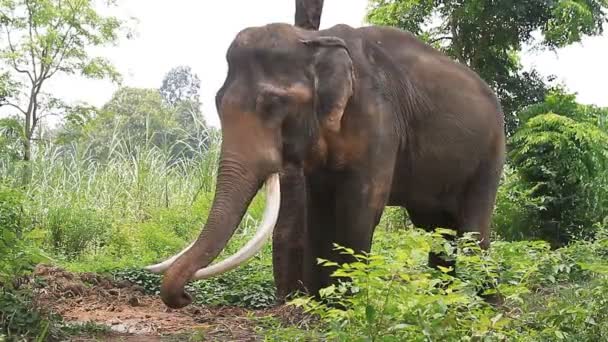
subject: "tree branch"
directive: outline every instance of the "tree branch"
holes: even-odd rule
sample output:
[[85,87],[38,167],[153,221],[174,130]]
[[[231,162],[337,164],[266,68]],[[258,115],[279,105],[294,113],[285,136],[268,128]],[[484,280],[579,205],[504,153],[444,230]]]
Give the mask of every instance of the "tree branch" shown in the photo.
[[39,120],[49,116],[60,116],[62,115],[58,113],[54,113],[50,112],[39,116],[38,119]]
[[439,41],[444,40],[453,40],[453,37],[451,36],[441,36],[443,37],[439,37],[434,39],[428,42],[431,44],[432,44]]
[[74,37],[70,37],[70,38],[69,42],[65,45],[65,39],[68,37],[69,29],[64,36],[62,40],[62,44],[64,48],[60,50],[59,48],[51,59],[54,60],[57,58],[57,54],[61,51],[61,54],[54,68],[55,69],[51,71],[51,67],[49,65],[49,68],[44,76],[43,78],[42,76],[42,81],[50,78],[59,70],[68,50],[68,49],[64,47],[67,46],[71,45],[74,39]]
[[13,65],[13,68],[18,72],[27,74],[33,85],[35,83],[34,79],[29,71],[27,70],[22,69],[18,67],[17,62],[14,56],[15,55],[17,54],[15,49],[11,41],[10,35],[10,31],[8,30],[8,26],[5,26],[6,31],[7,35],[7,41],[10,49],[13,55],[10,59]]
[[34,75],[34,79],[38,78],[36,70],[36,68],[35,57],[33,45],[34,47],[34,39],[32,30],[33,28],[33,24],[32,20],[33,12],[30,6],[30,2],[27,0],[25,1],[28,12],[28,28],[30,40],[30,44],[29,48],[33,71]]
[[9,106],[18,109],[22,114],[27,115],[27,112],[24,110],[19,106],[15,104],[8,102],[5,103],[1,105],[0,106],[8,105]]
[[[73,26],[69,26],[68,28],[62,36],[61,43],[57,45],[58,47],[50,58],[50,62],[48,67],[46,71],[42,76],[39,82],[41,83],[45,80],[51,78],[60,68],[69,48],[74,40],[74,36],[70,34],[72,30]],[[63,25],[64,21],[58,19],[57,25],[53,29],[57,29],[58,27]],[[72,16],[71,20],[75,20],[77,11],[72,10]],[[56,60],[55,66],[53,71],[53,65]],[[69,36],[69,42],[65,43]],[[58,55],[60,55],[59,59],[57,60]],[[61,2],[59,2],[59,6],[61,6]]]

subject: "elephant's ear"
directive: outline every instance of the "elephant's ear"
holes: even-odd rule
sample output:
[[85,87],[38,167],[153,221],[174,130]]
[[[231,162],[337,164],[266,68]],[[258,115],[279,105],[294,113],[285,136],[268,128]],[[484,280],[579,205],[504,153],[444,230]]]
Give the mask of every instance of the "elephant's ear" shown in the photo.
[[346,43],[341,39],[337,37],[320,37],[309,40],[302,40],[300,41],[314,49],[313,68],[315,93],[314,104],[314,109],[322,126],[331,131],[335,132],[339,132],[341,127],[341,120],[346,106],[354,91],[354,72],[353,63]]

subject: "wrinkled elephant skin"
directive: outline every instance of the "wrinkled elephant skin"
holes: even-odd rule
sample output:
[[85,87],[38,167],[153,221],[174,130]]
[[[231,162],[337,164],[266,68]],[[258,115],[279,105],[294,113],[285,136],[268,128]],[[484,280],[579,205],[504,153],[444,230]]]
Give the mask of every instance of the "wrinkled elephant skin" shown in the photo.
[[[327,268],[317,266],[316,257],[345,262],[348,258],[333,251],[333,242],[360,251],[370,251],[374,231],[386,205],[405,207],[415,225],[427,229],[438,227],[451,228],[460,233],[477,232],[483,249],[489,246],[489,227],[505,153],[504,116],[496,95],[474,72],[420,41],[411,34],[394,28],[373,26],[358,28],[341,25],[318,31],[302,29],[285,23],[246,28],[238,33],[227,52],[228,72],[225,82],[216,94],[216,104],[221,121],[223,138],[216,196],[206,225],[197,241],[182,255],[167,263],[161,295],[168,306],[181,307],[189,303],[189,298],[183,291],[184,284],[201,268],[207,267],[224,247],[256,192],[270,175],[280,174],[280,207],[272,238],[274,275],[280,299],[298,289],[315,294],[333,281]],[[438,256],[430,254],[429,261],[434,266],[451,264]]]

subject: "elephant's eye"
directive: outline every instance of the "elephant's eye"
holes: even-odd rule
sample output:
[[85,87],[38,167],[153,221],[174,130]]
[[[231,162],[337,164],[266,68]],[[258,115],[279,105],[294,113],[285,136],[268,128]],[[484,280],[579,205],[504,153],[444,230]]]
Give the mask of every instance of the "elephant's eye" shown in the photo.
[[281,94],[266,93],[259,96],[256,105],[256,111],[265,118],[272,119],[284,116],[288,110],[289,102],[290,104],[289,97]]

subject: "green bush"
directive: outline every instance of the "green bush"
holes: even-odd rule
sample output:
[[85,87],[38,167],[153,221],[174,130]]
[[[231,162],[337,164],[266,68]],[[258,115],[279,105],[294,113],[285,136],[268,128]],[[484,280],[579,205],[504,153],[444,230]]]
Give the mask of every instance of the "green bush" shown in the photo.
[[81,325],[66,322],[57,314],[39,307],[36,303],[31,293],[26,290],[18,291],[9,291],[0,288],[0,341],[65,341],[69,336],[85,334],[90,336],[106,332],[109,330],[106,326],[102,326],[89,322]]
[[[430,249],[443,248],[445,242],[438,233],[428,233],[415,229],[402,232],[380,233],[377,240],[382,246],[368,255],[359,255],[348,249],[337,246],[338,251],[353,256],[358,260],[352,263],[339,265],[327,260],[319,260],[326,267],[337,267],[332,276],[343,277],[338,285],[333,285],[321,290],[321,301],[308,297],[297,297],[290,304],[303,308],[320,322],[314,327],[323,341],[426,341],[430,340],[453,341],[473,340],[494,341],[504,340],[523,341],[540,341],[555,340],[578,341],[600,340],[608,334],[606,302],[608,298],[606,291],[608,271],[606,253],[607,243],[602,228],[593,241],[579,240],[568,247],[552,250],[546,241],[495,242],[489,251],[482,251],[471,234],[458,239],[457,277],[428,268],[425,257]],[[288,327],[274,326],[267,334],[273,341],[289,335],[291,340],[303,339],[312,333]],[[485,294],[498,292],[505,302],[499,306],[489,305],[478,294],[485,284]]]
[[45,341],[50,337],[58,334],[57,327],[55,326],[56,316],[48,316],[41,313],[33,304],[31,297],[28,293],[22,292],[7,291],[0,288],[0,337],[3,333],[7,338],[18,340],[30,340]]
[[[592,236],[594,224],[603,220],[608,214],[608,138],[608,134],[592,124],[585,122],[578,122],[565,116],[550,113],[534,116],[515,134],[510,142],[510,159],[517,176],[516,181],[511,183],[503,190],[508,192],[507,199],[512,205],[521,204],[524,209],[521,215],[525,223],[520,225],[521,219],[504,220],[499,227],[499,232],[510,237],[517,235],[528,239],[541,238],[551,242],[555,246],[561,246],[574,238]],[[513,224],[519,225],[527,231],[513,234]]]
[[25,219],[22,209],[24,198],[22,194],[18,191],[7,187],[0,183],[0,287],[11,288],[14,279],[29,273],[38,262],[44,259],[39,250],[34,246],[30,234],[23,229]]
[[72,260],[80,256],[89,249],[99,249],[107,243],[110,237],[111,225],[104,217],[103,213],[93,209],[80,208],[75,205],[70,206],[61,206],[48,208],[45,215],[42,230],[48,232],[48,244],[54,252],[66,257],[68,260]]
[[333,276],[349,279],[336,286],[332,285],[321,291],[322,302],[307,298],[297,298],[292,303],[304,308],[309,312],[319,316],[323,324],[326,339],[333,341],[393,340],[397,341],[450,340],[458,339],[465,335],[472,336],[501,338],[505,336],[501,328],[508,320],[498,315],[476,295],[477,291],[473,284],[454,279],[446,274],[429,269],[419,256],[428,254],[429,249],[445,245],[438,239],[439,234],[424,234],[418,231],[416,240],[424,239],[426,242],[422,248],[412,243],[401,243],[396,239],[392,240],[396,245],[395,252],[389,256],[373,253],[369,255],[354,254],[352,250],[337,246],[341,253],[354,256],[358,261],[348,264],[338,265],[330,261],[320,260],[322,265],[330,267],[338,266]]
[[533,237],[533,228],[536,222],[530,222],[540,205],[539,200],[532,196],[532,189],[528,189],[520,185],[519,175],[515,171],[510,165],[506,165],[500,185],[498,189],[495,208],[492,219],[491,232],[494,238],[505,239],[510,241],[517,240],[524,240]]

